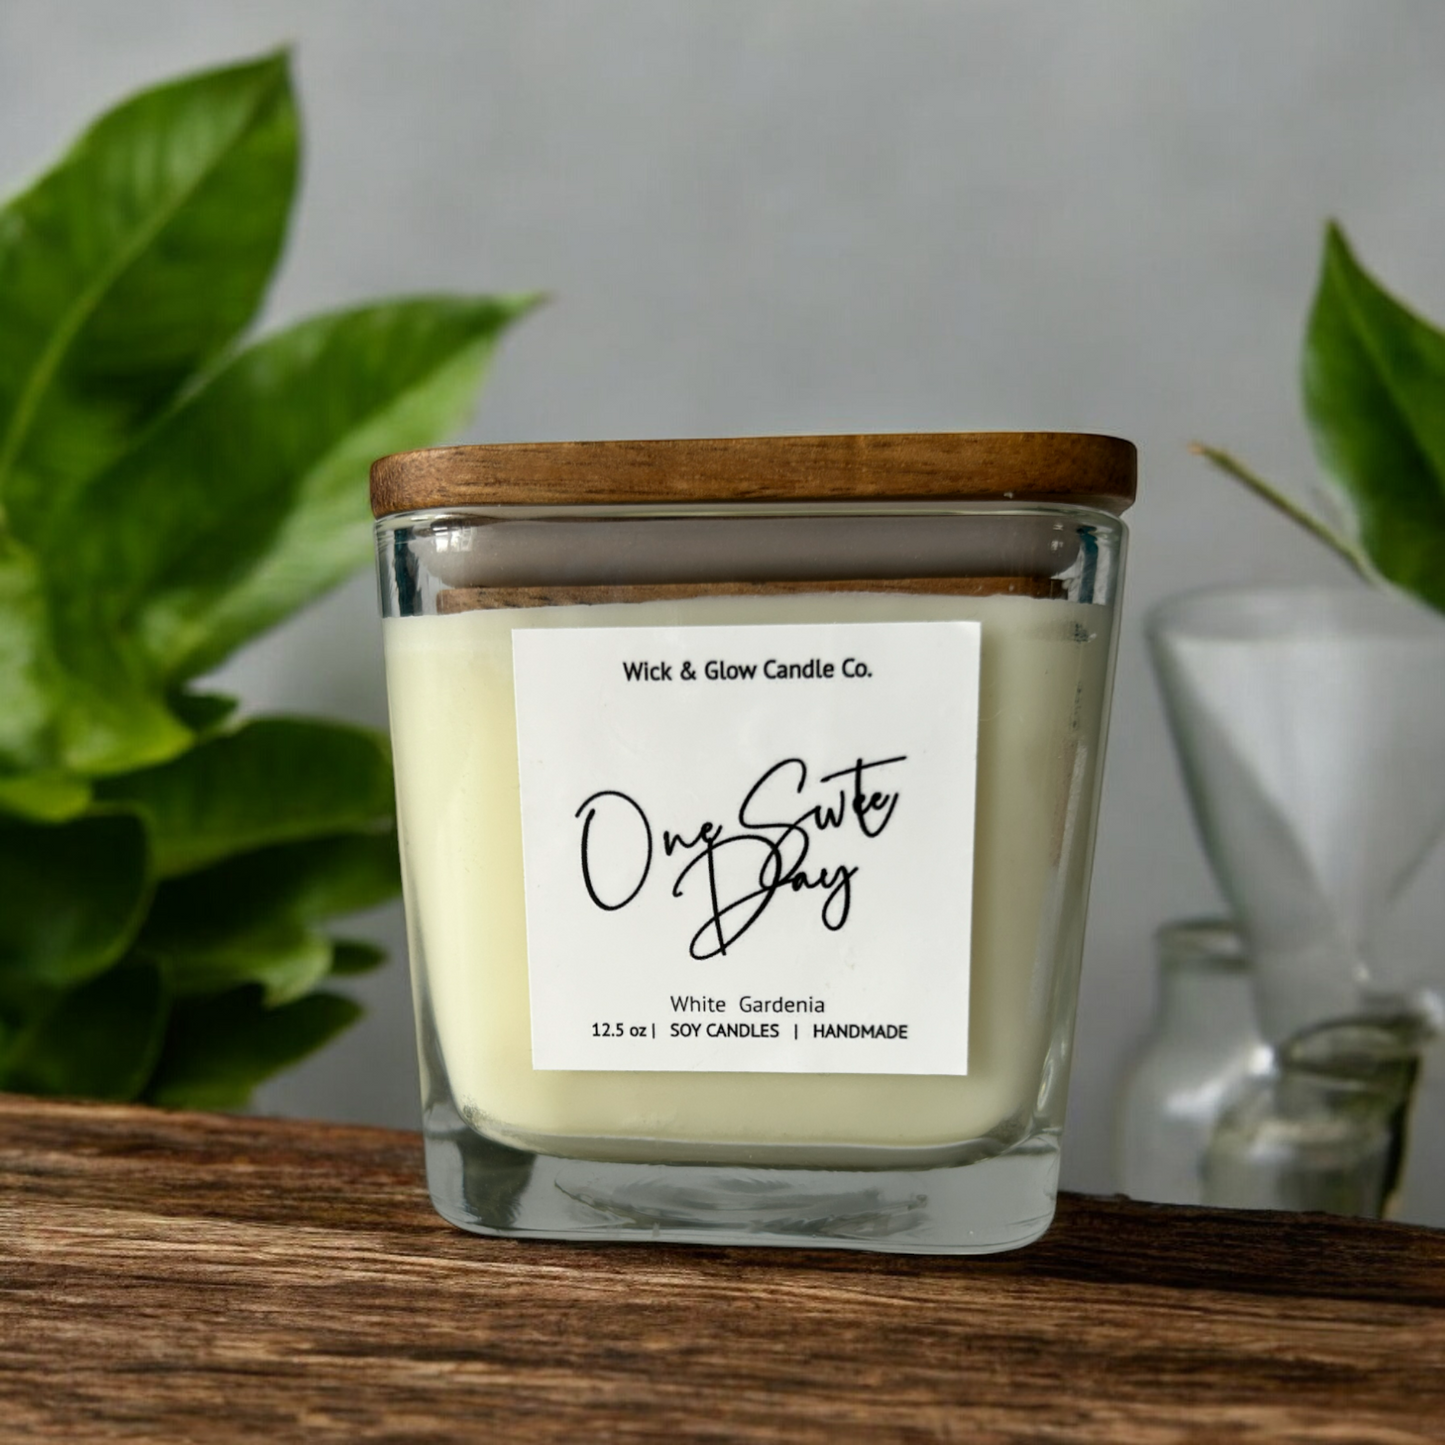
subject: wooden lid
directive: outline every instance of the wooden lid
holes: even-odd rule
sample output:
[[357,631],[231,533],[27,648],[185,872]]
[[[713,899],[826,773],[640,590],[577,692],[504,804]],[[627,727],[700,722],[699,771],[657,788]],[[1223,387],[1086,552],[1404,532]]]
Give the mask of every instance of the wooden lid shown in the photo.
[[1093,434],[1027,432],[818,435],[714,439],[573,442],[484,445],[419,450],[380,458],[371,468],[370,495],[374,515],[465,506],[609,505],[690,502],[996,499],[1069,502],[1120,513],[1135,499],[1136,448],[1123,439]]

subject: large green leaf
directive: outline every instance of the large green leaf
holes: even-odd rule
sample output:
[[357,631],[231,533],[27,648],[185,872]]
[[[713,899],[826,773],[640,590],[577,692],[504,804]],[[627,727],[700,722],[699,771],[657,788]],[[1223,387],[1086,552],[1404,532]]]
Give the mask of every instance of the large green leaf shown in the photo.
[[234,854],[272,845],[389,824],[393,810],[393,789],[388,750],[383,736],[361,728],[297,719],[262,719],[204,743],[164,766],[128,774],[98,785],[97,796],[137,808],[151,825],[156,872],[163,877],[194,871]]
[[333,958],[333,945],[322,932],[285,916],[274,920],[257,922],[228,934],[219,932],[207,937],[174,938],[150,945],[152,956],[162,963],[174,992],[181,997],[215,995],[247,982],[261,985],[268,1007],[289,1002],[310,992],[329,974]]
[[259,989],[248,988],[205,999],[182,1001],[174,1009],[160,1062],[146,1094],[147,1101],[168,1107],[233,1108],[245,1106],[255,1085],[322,1046],[358,1018],[362,1009],[351,1000],[331,993],[314,993],[282,1007],[267,1008]]
[[398,302],[317,318],[251,347],[151,431],[141,445],[81,490],[82,519],[48,573],[51,644],[70,686],[59,755],[70,772],[106,776],[164,761],[182,752],[193,737],[165,704],[176,683],[216,665],[229,651],[342,579],[371,555],[365,474],[375,454],[429,442],[465,416],[496,338],[532,301],[435,299]]
[[139,818],[125,814],[87,817],[53,827],[0,818],[0,973],[11,983],[67,986],[97,974],[121,957],[141,925],[149,895],[146,831]]
[[95,617],[94,631],[73,631],[64,650],[57,646],[53,596],[67,592],[63,559],[46,577],[34,553],[0,530],[0,809],[53,822],[79,813],[89,800],[85,774],[111,772],[171,757],[190,743],[194,734],[170,709],[140,660],[139,648],[119,637],[108,617]]
[[[87,750],[87,739],[98,740],[102,753],[112,751],[116,740],[106,729],[106,719],[119,719],[123,750],[140,757],[165,756],[191,737],[145,690],[137,706],[127,711],[122,691],[72,676],[61,663],[54,648],[44,577],[31,551],[0,531],[0,810],[44,821],[59,821],[82,812],[90,800],[90,785],[65,766],[67,752]],[[87,702],[87,692],[99,693],[93,705]]]
[[[65,775],[115,772],[174,756],[192,735],[168,710],[143,653],[107,610],[92,611],[85,625],[66,625],[79,589],[107,583],[73,574],[71,550],[93,524],[85,489],[234,337],[255,313],[283,241],[296,173],[296,120],[283,56],[173,82],[140,94],[98,120],[54,169],[0,212],[0,560],[0,692],[9,702],[0,731],[0,797],[10,809],[53,818],[74,811],[84,787]],[[14,780],[7,775],[23,768],[49,779]]]
[[181,754],[194,740],[194,733],[170,710],[166,690],[158,684],[142,649],[105,607],[103,595],[66,582],[62,570],[51,569],[47,576],[52,650],[63,677],[53,696],[57,708],[58,764],[62,770],[82,776],[105,776],[154,765]]
[[244,983],[262,983],[271,1002],[298,996],[324,976],[332,957],[331,943],[317,929],[325,919],[362,910],[392,898],[400,883],[395,834],[346,835],[261,849],[160,885],[136,950],[163,963],[177,994],[212,993]]
[[297,167],[296,119],[283,55],[191,77],[138,94],[107,114],[86,131],[59,165],[0,212],[0,501],[17,533],[49,555],[63,549],[74,526],[74,489],[120,452],[245,325],[258,307],[284,238]]
[[31,1093],[122,1100],[136,1099],[152,1075],[164,1039],[169,1003],[163,980],[157,968],[142,962],[128,962],[97,977],[61,999],[13,1040],[0,1067],[0,1087]]
[[0,789],[4,788],[9,774],[44,768],[52,758],[55,723],[55,694],[62,681],[51,649],[43,583],[30,553],[0,533]]
[[1445,335],[1392,298],[1360,267],[1339,228],[1331,226],[1327,232],[1321,276],[1307,332],[1303,374],[1305,402],[1320,459],[1337,483],[1357,523],[1360,540],[1380,575],[1445,611]]
[[[211,669],[239,644],[266,629],[367,562],[373,549],[365,477],[376,455],[433,441],[466,420],[495,342],[506,327],[533,304],[532,299],[431,298],[401,301],[318,317],[264,340],[240,355],[92,489],[92,523],[70,559],[71,571],[94,585],[65,597],[69,630],[85,635],[107,617],[142,639],[151,665],[167,683]],[[178,486],[184,477],[205,477],[205,486]]]
[[60,822],[77,816],[87,808],[91,795],[88,783],[60,770],[43,768],[39,770],[0,775],[0,814],[10,814],[35,821]]

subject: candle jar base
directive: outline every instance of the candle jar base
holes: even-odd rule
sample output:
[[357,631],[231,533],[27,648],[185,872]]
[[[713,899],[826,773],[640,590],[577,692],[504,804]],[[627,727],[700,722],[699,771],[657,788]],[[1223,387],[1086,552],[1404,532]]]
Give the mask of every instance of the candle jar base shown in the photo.
[[1055,1213],[1071,1016],[1056,1019],[1038,1075],[1037,1092],[980,1137],[913,1145],[769,1140],[739,1141],[611,1136],[531,1135],[461,1104],[448,1067],[419,940],[412,941],[427,1183],[433,1205],[447,1221],[464,1230],[492,1237],[865,1250],[929,1255],[994,1253],[1026,1246],[1046,1233]]
[[428,1184],[434,1206],[451,1224],[476,1233],[501,1237],[853,1249],[920,1254],[982,1254],[1017,1248],[1040,1238],[1053,1219],[1059,1164],[1058,1130],[1044,1130],[992,1156],[966,1164],[918,1169],[842,1169],[599,1161],[546,1155],[507,1147],[475,1131],[447,1104],[428,1109],[425,1124]]

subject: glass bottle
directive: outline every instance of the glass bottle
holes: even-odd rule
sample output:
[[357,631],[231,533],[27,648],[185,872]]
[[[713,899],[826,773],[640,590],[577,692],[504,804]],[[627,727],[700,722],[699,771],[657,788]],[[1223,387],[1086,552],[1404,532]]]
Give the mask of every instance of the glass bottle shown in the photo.
[[1228,920],[1208,919],[1168,923],[1157,931],[1158,998],[1153,1030],[1122,1086],[1117,1115],[1116,1143],[1118,1187],[1135,1199],[1184,1204],[1202,1203],[1201,1161],[1221,1111],[1248,1077],[1267,1066],[1268,1053],[1255,1022],[1250,965],[1237,929]]
[[1301,1032],[1279,1047],[1273,1071],[1252,1081],[1221,1116],[1204,1158],[1204,1203],[1225,1207],[1306,1210],[1367,1217],[1383,1216],[1399,1181],[1406,1145],[1406,1124],[1421,1051],[1429,1032],[1427,1021],[1412,1011],[1394,1015],[1364,1016],[1328,1022]]

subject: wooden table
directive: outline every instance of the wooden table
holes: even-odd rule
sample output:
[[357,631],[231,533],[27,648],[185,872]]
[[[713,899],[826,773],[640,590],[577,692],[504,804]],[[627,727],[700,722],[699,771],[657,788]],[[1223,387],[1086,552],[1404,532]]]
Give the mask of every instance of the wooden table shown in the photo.
[[1052,1233],[1028,1250],[980,1259],[932,1259],[838,1252],[515,1243],[462,1235],[433,1215],[423,1189],[419,1137],[381,1130],[0,1099],[0,1441],[35,1441],[696,1441],[1251,1441],[1407,1442],[1445,1439],[1445,1233],[1323,1217],[1188,1210],[1065,1195]]

